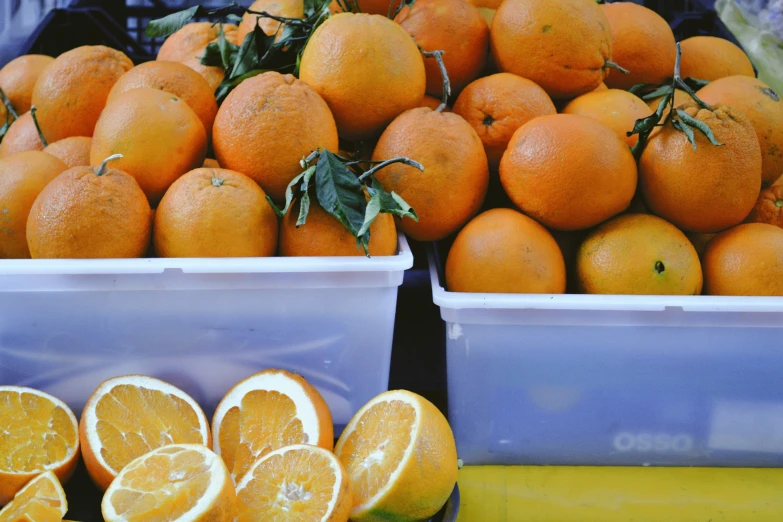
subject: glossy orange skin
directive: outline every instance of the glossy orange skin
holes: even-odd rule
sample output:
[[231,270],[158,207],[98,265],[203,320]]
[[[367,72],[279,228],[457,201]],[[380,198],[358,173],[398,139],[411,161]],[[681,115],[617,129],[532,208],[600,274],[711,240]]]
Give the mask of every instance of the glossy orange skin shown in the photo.
[[611,88],[627,90],[639,83],[661,84],[673,76],[676,58],[676,44],[673,32],[666,20],[654,11],[650,9],[632,2],[617,2],[601,6],[610,23],[613,42],[612,53],[612,60],[631,72],[624,74],[616,70],[610,70],[605,83]]
[[783,228],[783,185],[775,184],[768,188],[762,190],[752,212],[748,218],[748,222],[768,223]]
[[423,59],[411,36],[399,25],[380,15],[339,13],[320,25],[312,35],[301,58],[300,79],[309,85],[326,101],[334,116],[340,137],[350,140],[368,139],[376,136],[396,117],[407,109],[418,107],[425,93],[426,79]]
[[155,250],[160,257],[264,257],[274,255],[277,247],[278,231],[277,217],[265,198],[266,194],[252,179],[240,173],[226,169],[198,168],[187,173],[172,184],[157,207],[154,228]]
[[[31,54],[21,56],[12,60],[0,69],[0,87],[16,111],[20,115],[30,110],[31,105],[32,93],[35,83],[43,70],[55,60],[51,56]],[[5,111],[4,107],[0,110]]]
[[524,212],[549,228],[560,230],[579,230],[594,226],[625,210],[633,198],[637,184],[636,162],[628,146],[613,130],[594,119],[579,115],[559,114],[537,118],[520,127],[513,136],[500,164],[500,180],[510,199]]
[[604,124],[616,132],[619,137],[632,147],[638,142],[638,135],[627,136],[627,133],[633,129],[636,121],[651,115],[652,112],[647,104],[639,97],[626,91],[615,89],[609,89],[602,91],[596,91],[582,95],[569,102],[561,112],[565,114],[577,114],[592,118]]
[[546,90],[553,99],[569,99],[593,90],[605,79],[607,72],[604,64],[612,58],[612,40],[609,21],[600,6],[592,0],[562,0],[555,2],[548,0],[510,0],[502,3],[494,16],[490,33],[492,56],[500,70],[513,73],[532,80]]
[[783,296],[783,229],[766,223],[750,223],[739,225],[715,236],[707,246],[703,261],[705,277],[705,293],[712,295]]
[[50,144],[42,150],[45,152],[58,158],[66,164],[68,168],[80,166],[90,166],[90,154],[92,138],[88,137],[69,137]]
[[[265,11],[272,15],[287,18],[304,18],[304,6],[302,0],[256,0],[247,8],[258,12]],[[258,23],[266,35],[270,36],[277,34],[279,39],[284,25],[270,18],[261,17],[259,21],[259,15],[246,12],[243,16],[242,21],[238,27],[237,40],[240,45],[248,34],[253,31]]]
[[564,259],[556,241],[548,231],[534,220],[515,210],[498,208],[486,211],[472,219],[458,234],[448,254],[445,273],[448,290],[455,292],[501,293],[564,293],[566,288],[566,272]]
[[640,186],[646,203],[651,212],[662,217],[682,230],[703,233],[718,232],[742,222],[752,209],[761,189],[762,160],[758,141],[750,121],[738,111],[726,106],[719,106],[712,110],[699,109],[694,102],[681,106],[689,115],[708,124],[721,146],[713,146],[701,132],[694,132],[698,150],[694,151],[685,134],[674,128],[670,122],[653,133],[640,158],[639,165]]
[[713,81],[727,76],[742,75],[756,77],[753,67],[748,57],[742,49],[729,41],[718,37],[708,36],[696,36],[680,41],[682,51],[681,70],[681,77]]
[[415,210],[419,218],[419,223],[407,218],[400,220],[400,227],[409,237],[421,241],[433,241],[441,239],[456,231],[477,213],[485,198],[489,181],[488,165],[482,142],[471,126],[461,117],[452,113],[437,113],[428,108],[418,108],[406,112],[397,118],[382,134],[371,157],[375,161],[403,156],[423,164],[424,172],[397,162],[377,172],[376,177],[386,190],[396,192]]
[[327,104],[310,86],[290,75],[282,75],[276,72],[267,72],[244,81],[231,92],[220,107],[213,130],[213,145],[217,160],[222,167],[240,172],[254,179],[270,197],[277,201],[284,200],[286,187],[294,177],[303,171],[299,161],[318,148],[338,151],[337,127]]
[[40,139],[31,114],[32,113],[28,112],[22,115],[12,123],[5,136],[0,144],[0,159],[19,152],[30,151],[42,151],[44,147]]
[[47,141],[52,142],[73,136],[92,136],[97,121],[106,104],[110,90],[119,77],[133,67],[132,61],[122,52],[103,46],[82,46],[62,54],[41,73],[36,82],[32,96],[32,104],[37,108],[36,117]]
[[202,165],[206,154],[207,142],[206,132],[196,113],[181,99],[171,94],[151,88],[138,88],[119,95],[108,104],[96,126],[91,149],[91,164],[96,167],[108,156],[120,153],[123,157],[112,162],[112,167],[123,170],[135,178],[153,205],[157,203],[171,184],[184,173]]
[[465,88],[455,102],[453,111],[470,123],[481,139],[491,168],[496,169],[513,133],[521,126],[537,116],[556,114],[555,106],[544,90],[533,82],[510,73],[498,73],[474,81]]
[[125,172],[108,167],[100,177],[92,167],[75,167],[64,172],[45,187],[34,203],[27,224],[27,236],[32,258],[128,258],[141,257],[147,249],[150,239],[152,215],[148,201],[135,179]]

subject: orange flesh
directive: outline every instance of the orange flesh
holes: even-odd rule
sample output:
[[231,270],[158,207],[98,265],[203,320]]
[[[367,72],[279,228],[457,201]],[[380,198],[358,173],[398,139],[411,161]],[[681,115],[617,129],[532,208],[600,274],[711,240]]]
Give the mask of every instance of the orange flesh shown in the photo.
[[0,512],[0,522],[24,522],[28,521],[43,522],[58,522],[62,520],[61,508],[62,503],[55,485],[47,479],[41,479],[31,484],[25,491],[20,494]]

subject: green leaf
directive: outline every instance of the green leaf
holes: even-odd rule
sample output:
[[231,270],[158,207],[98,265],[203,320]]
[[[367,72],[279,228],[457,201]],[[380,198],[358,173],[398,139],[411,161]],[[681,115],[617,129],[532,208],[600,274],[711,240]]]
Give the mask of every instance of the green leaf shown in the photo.
[[364,221],[358,233],[359,237],[369,231],[370,227],[380,212],[381,208],[380,194],[378,193],[372,196],[367,204],[364,217]]
[[419,219],[413,208],[400,196],[394,192],[388,193],[378,180],[373,177],[371,186],[367,187],[368,191],[372,197],[378,196],[381,205],[380,212],[394,215],[401,218],[407,217],[417,222]]
[[666,85],[662,85],[655,89],[641,96],[644,101],[648,101],[673,92],[673,89],[670,83]]
[[251,31],[246,36],[238,50],[232,67],[228,76],[232,79],[236,77],[241,76],[255,68],[258,58],[256,51],[256,31]]
[[202,14],[204,10],[201,6],[196,5],[192,7],[166,16],[162,18],[150,21],[144,31],[145,36],[152,38],[163,37],[169,36],[183,27],[198,14]]
[[222,65],[223,68],[227,70],[232,66],[234,59],[239,50],[239,47],[228,42],[221,25],[219,29],[218,44]]
[[633,94],[637,94],[638,96],[638,93],[650,88],[658,87],[659,86],[655,84],[645,83],[641,83],[633,86],[629,89],[629,92]]
[[318,201],[325,211],[340,221],[351,233],[355,237],[360,238],[363,236],[359,232],[364,222],[364,217],[367,204],[361,184],[353,173],[333,154],[323,149],[316,165],[315,184]]
[[222,60],[221,51],[218,42],[212,42],[207,45],[205,49],[204,54],[201,58],[200,64],[210,66],[224,67],[223,58]]
[[691,116],[686,112],[680,109],[675,109],[677,115],[684,124],[697,129],[703,133],[714,146],[722,146],[723,144],[716,139],[712,130],[706,123],[696,119]]
[[316,170],[315,165],[305,170],[300,189],[301,196],[300,203],[300,212],[297,220],[296,227],[298,228],[306,223],[306,219],[309,213],[310,201],[309,189],[311,180]]
[[229,14],[226,16],[226,20],[235,24],[239,24],[243,21],[243,17],[240,16],[232,13],[233,14]]
[[701,89],[710,83],[712,83],[708,80],[704,80],[688,77],[684,79],[685,83],[695,90]]
[[683,123],[679,120],[672,119],[672,124],[675,129],[679,130],[685,134],[688,140],[691,144],[694,151],[697,150],[697,146],[694,133],[691,127]]

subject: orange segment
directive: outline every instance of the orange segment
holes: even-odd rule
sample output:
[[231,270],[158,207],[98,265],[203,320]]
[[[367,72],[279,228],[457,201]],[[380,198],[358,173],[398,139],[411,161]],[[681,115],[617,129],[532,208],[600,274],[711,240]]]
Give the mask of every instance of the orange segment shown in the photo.
[[339,460],[329,451],[311,445],[294,445],[273,451],[262,458],[249,470],[237,487],[238,522],[252,522],[264,520],[283,520],[291,522],[314,522],[318,521],[347,522],[352,504],[352,495],[346,472]]
[[66,497],[57,477],[53,472],[49,471],[40,475],[31,481],[21,490],[17,494],[13,500],[0,511],[0,522],[58,522],[62,520],[68,508]]

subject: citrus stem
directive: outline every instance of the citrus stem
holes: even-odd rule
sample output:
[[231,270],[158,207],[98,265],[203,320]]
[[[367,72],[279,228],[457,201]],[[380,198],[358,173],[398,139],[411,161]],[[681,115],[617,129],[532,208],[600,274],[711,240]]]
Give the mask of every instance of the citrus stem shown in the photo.
[[421,49],[420,50],[423,56],[427,58],[435,58],[437,62],[443,81],[443,91],[441,104],[436,108],[435,112],[441,112],[448,107],[448,100],[451,95],[451,90],[450,81],[443,59],[444,50],[438,50],[429,52]]
[[609,68],[614,69],[622,73],[623,74],[630,74],[630,71],[624,68],[618,64],[614,62],[610,61],[605,61],[604,68]]
[[30,110],[31,116],[33,120],[34,124],[40,140],[44,148],[48,146],[48,143],[43,134],[38,122],[36,115],[37,108],[33,105]]
[[416,168],[421,171],[424,171],[424,167],[419,163],[415,161],[405,157],[399,157],[386,160],[376,165],[360,175],[358,179],[360,182],[372,175],[376,172],[385,167],[391,164],[396,163],[403,163],[412,167]]
[[0,99],[5,106],[7,110],[7,112],[11,114],[16,120],[19,116],[12,104],[3,91],[0,87]]
[[103,160],[103,161],[96,171],[94,171],[97,176],[102,176],[105,172],[108,162],[111,161],[122,158],[124,156],[121,154],[114,154]]
[[300,18],[296,18],[284,17],[273,15],[265,11],[257,11],[249,9],[245,9],[247,13],[258,15],[258,18],[269,18],[278,22],[294,26],[298,26],[310,28],[314,25],[307,22]]
[[[683,90],[703,109],[710,109],[710,106],[700,99],[681,77],[680,69],[682,53],[680,42],[677,42],[676,47],[676,58],[673,82],[673,88],[679,87]],[[672,98],[672,110],[674,107],[673,96]]]

